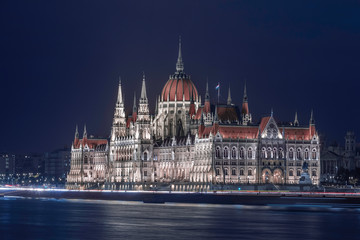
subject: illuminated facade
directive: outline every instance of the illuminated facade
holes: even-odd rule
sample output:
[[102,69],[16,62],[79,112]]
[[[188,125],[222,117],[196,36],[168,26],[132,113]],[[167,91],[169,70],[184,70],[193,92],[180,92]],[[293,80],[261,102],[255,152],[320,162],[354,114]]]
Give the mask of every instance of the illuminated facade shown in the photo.
[[312,184],[319,184],[320,167],[319,140],[312,113],[308,125],[300,126],[296,113],[294,123],[280,124],[274,119],[272,112],[269,116],[261,118],[260,123],[254,124],[249,110],[246,86],[244,88],[243,103],[241,107],[233,105],[229,88],[227,104],[211,104],[209,90],[207,85],[203,104],[194,83],[184,71],[180,42],[176,71],[165,84],[160,95],[156,100],[155,115],[150,115],[146,87],[146,79],[143,75],[141,93],[138,105],[135,95],[132,113],[128,117],[125,112],[121,81],[118,87],[118,94],[111,131],[110,139],[88,139],[85,127],[83,139],[79,139],[77,128],[72,149],[71,169],[68,175],[67,185],[69,189],[100,187],[111,189],[148,189],[171,185],[173,190],[204,190],[223,185],[240,184],[298,184],[303,171],[302,166],[307,163]]

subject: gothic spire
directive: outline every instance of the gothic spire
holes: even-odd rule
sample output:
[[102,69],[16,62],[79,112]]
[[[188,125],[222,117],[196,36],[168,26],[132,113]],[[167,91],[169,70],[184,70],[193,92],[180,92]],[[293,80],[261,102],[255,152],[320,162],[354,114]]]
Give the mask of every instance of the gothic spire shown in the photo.
[[137,112],[136,99],[136,92],[134,92],[134,96],[133,107],[133,113],[136,113]]
[[231,97],[230,84],[229,87],[228,92],[227,105],[231,105],[232,100]]
[[75,139],[78,139],[79,138],[78,125],[76,125],[75,135]]
[[208,82],[207,80],[206,85],[206,90],[205,97],[205,101],[210,101],[209,91]]
[[295,114],[295,118],[294,121],[293,125],[294,123],[294,126],[299,126],[298,115],[296,110]]
[[119,80],[118,93],[117,103],[118,105],[123,104],[123,100],[122,89],[121,81],[121,77],[119,77]]
[[178,57],[176,65],[176,71],[178,72],[182,72],[184,69],[184,65],[182,59],[181,44],[181,36],[179,36],[179,48]]
[[217,105],[215,105],[215,110],[214,123],[218,123],[219,121],[218,113],[217,109]]
[[313,108],[311,111],[310,121],[310,125],[315,125],[315,121],[313,117]]
[[84,126],[83,139],[87,138],[87,134],[86,123]]
[[155,115],[157,115],[158,111],[158,100],[156,97],[155,110]]
[[140,100],[147,101],[146,87],[145,80],[145,73],[143,73],[143,77],[142,86]]
[[244,89],[243,102],[247,102],[248,100],[247,95],[246,82],[245,80]]

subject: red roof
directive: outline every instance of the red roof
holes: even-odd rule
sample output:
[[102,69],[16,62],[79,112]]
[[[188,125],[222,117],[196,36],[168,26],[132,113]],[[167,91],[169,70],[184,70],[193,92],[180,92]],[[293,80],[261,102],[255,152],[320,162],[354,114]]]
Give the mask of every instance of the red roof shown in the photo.
[[210,132],[214,135],[218,132],[224,137],[222,138],[227,138],[238,139],[236,138],[243,139],[253,139],[257,138],[258,131],[258,127],[256,126],[230,126],[214,124],[213,126],[209,126],[207,127],[203,126],[199,126],[199,136],[200,138],[209,136]]
[[89,145],[87,146],[91,149],[95,149],[97,146],[102,145],[106,145],[108,143],[107,139],[90,139],[84,138],[86,139],[75,139],[74,144],[74,148],[80,148],[80,146]]
[[198,93],[196,88],[192,81],[190,79],[184,78],[176,79],[178,78],[173,78],[168,80],[164,87],[162,91],[162,97],[163,101],[175,101],[175,95],[177,101],[190,101],[192,96],[194,101],[198,99]]

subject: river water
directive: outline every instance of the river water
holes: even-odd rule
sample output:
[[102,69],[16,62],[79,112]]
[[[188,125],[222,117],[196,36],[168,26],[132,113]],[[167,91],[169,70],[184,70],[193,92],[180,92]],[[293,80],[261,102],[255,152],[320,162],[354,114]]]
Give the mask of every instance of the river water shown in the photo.
[[172,239],[288,239],[360,239],[360,211],[348,211],[340,209],[336,211],[315,211],[310,208],[305,208],[301,211],[278,210],[271,207],[254,207],[228,205],[184,204],[148,204],[132,202],[40,199],[30,199],[5,197],[0,199],[0,239],[62,239]]

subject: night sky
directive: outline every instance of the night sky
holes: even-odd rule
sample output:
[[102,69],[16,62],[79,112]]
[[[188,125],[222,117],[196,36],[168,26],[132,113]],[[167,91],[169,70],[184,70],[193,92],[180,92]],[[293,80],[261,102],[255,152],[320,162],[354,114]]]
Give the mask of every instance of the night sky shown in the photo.
[[241,104],[245,78],[247,82],[249,105],[255,123],[273,109],[275,118],[281,121],[293,121],[296,109],[301,124],[309,124],[310,110],[314,108],[314,115],[318,131],[330,140],[336,140],[342,143],[346,130],[353,130],[360,137],[359,125],[360,121],[359,99],[360,73],[360,1],[145,1],[4,1],[0,2],[0,71],[1,87],[0,102],[1,106],[0,151],[23,152],[37,152],[50,151],[71,144],[74,136],[75,125],[79,124],[80,136],[85,122],[91,135],[109,136],[117,92],[118,76],[122,77],[127,111],[131,110],[134,90],[139,97],[143,70],[146,75],[150,109],[154,112],[155,97],[160,93],[170,74],[174,73],[178,49],[178,38],[181,34],[185,69],[204,100],[205,84],[208,77],[211,97],[215,102],[216,96],[215,85],[220,82],[223,102],[227,96],[227,87],[231,84],[233,103]]

